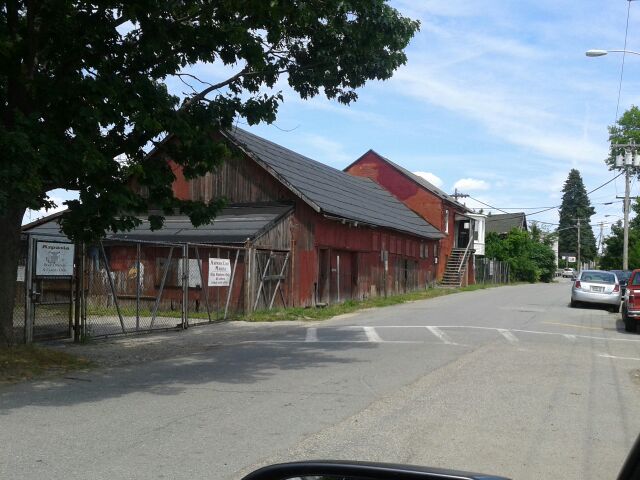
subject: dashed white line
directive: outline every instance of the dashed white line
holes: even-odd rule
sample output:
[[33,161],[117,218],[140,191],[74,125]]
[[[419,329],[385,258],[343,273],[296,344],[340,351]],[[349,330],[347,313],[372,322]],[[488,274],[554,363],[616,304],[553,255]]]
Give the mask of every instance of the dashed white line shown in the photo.
[[513,344],[518,343],[519,341],[517,337],[512,333],[508,330],[504,329],[497,329],[498,332],[508,341]]
[[317,329],[318,328],[312,327],[308,328],[307,327],[305,342],[318,342]]
[[365,334],[366,334],[368,341],[374,343],[378,343],[383,342],[381,338],[375,330],[375,328],[370,326],[367,326],[363,327],[363,329]]
[[451,345],[455,345],[455,341],[454,343],[444,332],[437,327],[433,326],[427,326],[426,328],[435,336],[439,339],[445,344]]
[[606,354],[600,354],[599,357],[604,358],[616,359],[623,360],[627,360],[640,361],[640,358],[631,357],[627,357],[617,356]]
[[564,337],[568,340],[574,342],[576,341],[576,336],[571,334],[563,334]]

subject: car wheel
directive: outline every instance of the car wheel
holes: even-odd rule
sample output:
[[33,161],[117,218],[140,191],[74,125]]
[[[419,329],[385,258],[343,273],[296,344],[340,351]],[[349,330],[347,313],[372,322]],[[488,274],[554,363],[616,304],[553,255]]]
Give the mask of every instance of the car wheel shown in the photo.
[[624,324],[626,333],[627,332],[633,333],[637,332],[637,324],[635,320],[625,316],[624,319]]
[[618,313],[620,309],[620,306],[618,305],[616,306],[610,306],[609,308],[609,312],[612,313]]
[[578,306],[578,302],[572,299],[570,302],[570,307],[572,308],[576,308]]

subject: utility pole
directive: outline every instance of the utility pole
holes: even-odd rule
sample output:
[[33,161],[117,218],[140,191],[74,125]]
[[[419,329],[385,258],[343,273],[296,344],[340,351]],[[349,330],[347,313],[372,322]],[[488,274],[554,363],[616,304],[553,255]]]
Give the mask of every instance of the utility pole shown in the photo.
[[603,239],[604,227],[604,223],[602,220],[599,225],[600,225],[600,230],[598,242],[597,253],[599,256],[601,252],[601,250]]
[[620,170],[624,170],[625,178],[624,214],[623,237],[623,261],[622,270],[628,270],[628,253],[629,231],[629,218],[630,188],[631,174],[635,174],[640,166],[640,154],[635,143],[632,139],[629,144],[613,144],[611,149],[620,149],[619,152],[624,150],[624,155],[618,153],[615,158],[614,168]]
[[581,220],[579,217],[577,220],[577,272],[581,271]]
[[456,189],[455,187],[454,192],[451,196],[455,198],[455,199],[457,202],[459,198],[464,198],[469,197],[469,195],[458,192],[457,187]]
[[628,255],[629,233],[629,218],[630,184],[630,169],[625,167],[625,187],[624,210],[624,224],[623,247],[623,270],[628,270]]

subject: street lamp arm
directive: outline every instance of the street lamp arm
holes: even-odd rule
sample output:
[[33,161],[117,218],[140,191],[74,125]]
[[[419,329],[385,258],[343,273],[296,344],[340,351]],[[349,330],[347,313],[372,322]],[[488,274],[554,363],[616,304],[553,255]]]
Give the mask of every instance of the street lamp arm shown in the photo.
[[629,54],[640,55],[640,52],[633,51],[629,50],[618,50],[620,49],[611,50],[591,49],[586,52],[586,56],[591,57],[597,57],[606,55],[609,53],[624,53]]

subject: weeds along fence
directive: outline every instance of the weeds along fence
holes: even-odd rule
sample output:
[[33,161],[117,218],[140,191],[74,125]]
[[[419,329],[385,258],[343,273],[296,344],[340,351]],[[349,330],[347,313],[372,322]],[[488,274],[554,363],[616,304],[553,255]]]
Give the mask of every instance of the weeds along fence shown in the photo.
[[475,283],[480,284],[502,284],[510,282],[510,270],[508,262],[494,260],[486,258],[475,258]]

